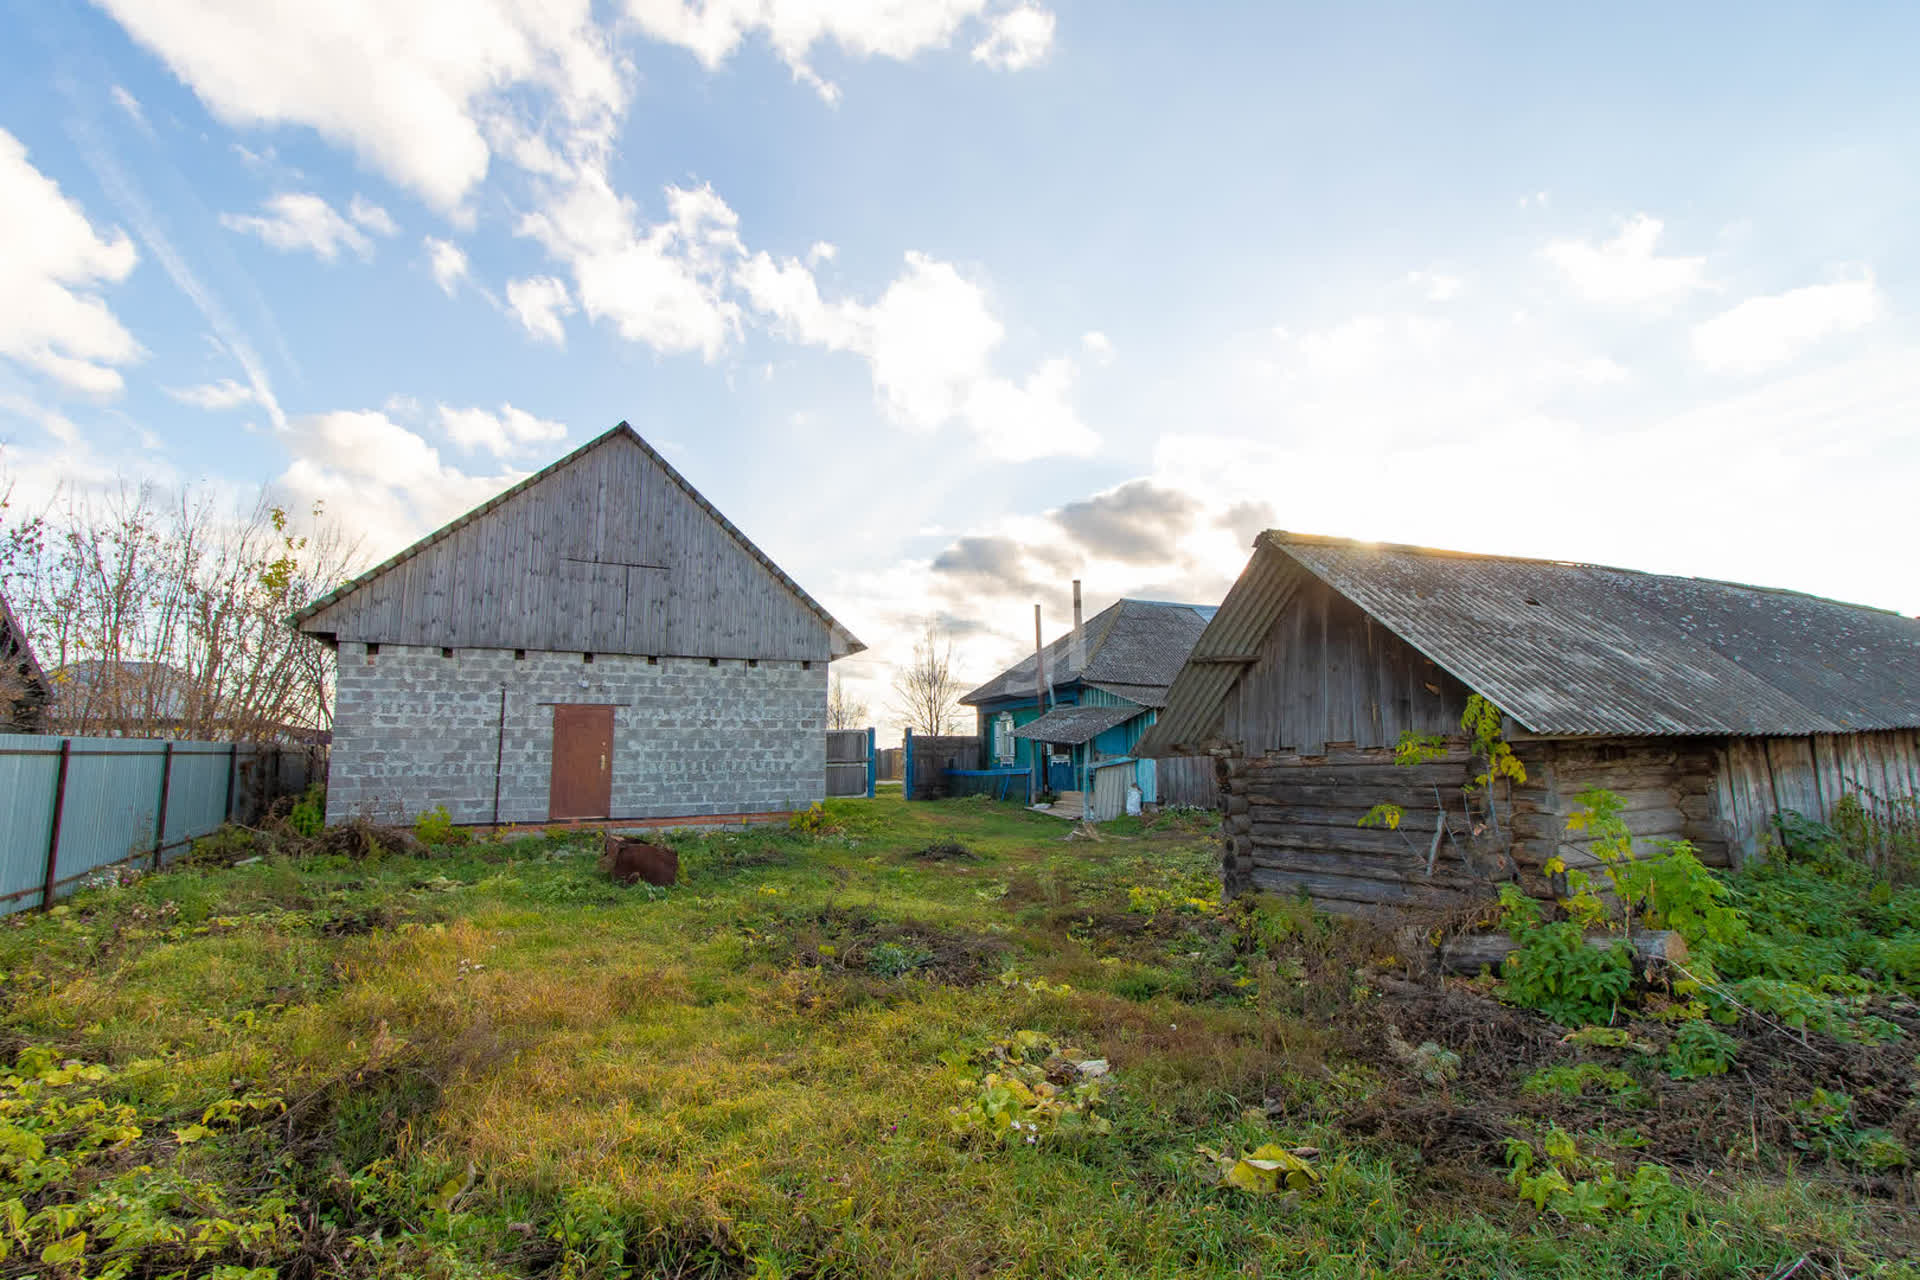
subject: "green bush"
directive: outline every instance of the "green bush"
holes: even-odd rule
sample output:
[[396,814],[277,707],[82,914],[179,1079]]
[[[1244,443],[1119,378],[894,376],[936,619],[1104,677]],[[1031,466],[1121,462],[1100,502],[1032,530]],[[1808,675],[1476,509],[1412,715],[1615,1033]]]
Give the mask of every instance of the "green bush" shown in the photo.
[[1667,1071],[1674,1079],[1691,1079],[1725,1074],[1737,1055],[1738,1041],[1704,1021],[1690,1021],[1677,1026],[1666,1056]]
[[462,843],[467,839],[467,833],[455,825],[448,810],[442,805],[417,815],[413,825],[416,837],[427,846],[441,846]]
[[1508,956],[1504,963],[1504,996],[1510,1003],[1540,1011],[1566,1026],[1609,1023],[1618,1006],[1631,990],[1634,978],[1633,951],[1625,942],[1604,948],[1588,946],[1578,924],[1563,922],[1540,926],[1527,934],[1520,948]]
[[324,828],[325,814],[325,791],[323,786],[316,784],[309,788],[302,798],[289,811],[287,824],[295,834],[311,839],[319,835]]

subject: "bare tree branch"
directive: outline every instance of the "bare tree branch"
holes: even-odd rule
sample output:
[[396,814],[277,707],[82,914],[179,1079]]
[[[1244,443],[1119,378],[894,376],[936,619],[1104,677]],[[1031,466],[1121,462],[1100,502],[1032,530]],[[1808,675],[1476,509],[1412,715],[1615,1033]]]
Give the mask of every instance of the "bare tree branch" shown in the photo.
[[865,728],[870,721],[870,712],[868,706],[848,693],[839,675],[835,674],[831,680],[828,705],[828,728],[832,730],[843,730]]
[[957,701],[965,689],[951,672],[952,636],[929,621],[921,639],[915,643],[913,662],[896,670],[892,686],[894,712],[916,733],[937,736],[953,733],[962,720]]
[[47,673],[51,696],[45,732],[266,741],[305,737],[331,727],[332,662],[321,645],[288,625],[288,615],[345,578],[358,550],[317,506],[297,522],[264,491],[251,506],[229,514],[207,490],[186,489],[169,498],[149,485],[122,488],[102,499],[62,493],[42,512],[22,517],[0,508],[0,583]]

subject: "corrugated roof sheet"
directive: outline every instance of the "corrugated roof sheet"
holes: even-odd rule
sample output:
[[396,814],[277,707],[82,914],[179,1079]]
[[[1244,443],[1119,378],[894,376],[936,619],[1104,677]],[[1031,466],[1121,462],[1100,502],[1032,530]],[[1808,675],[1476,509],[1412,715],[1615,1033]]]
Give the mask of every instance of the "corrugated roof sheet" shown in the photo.
[[1090,741],[1098,735],[1143,713],[1138,707],[1076,706],[1059,707],[1014,730],[1013,737],[1045,742],[1077,745]]
[[[1286,581],[1275,562],[1291,561],[1314,574],[1534,733],[1557,735],[1800,735],[1920,727],[1920,621],[1885,611],[1782,590],[1573,563],[1477,555],[1270,531],[1262,536],[1242,583],[1265,580],[1268,590],[1236,589],[1195,656],[1217,649],[1212,632],[1237,628]],[[1227,690],[1196,663],[1174,691],[1172,704],[1143,750],[1194,739],[1194,727],[1212,718]]]
[[[1159,705],[1194,644],[1217,610],[1211,606],[1123,598],[1086,621],[1086,663],[1084,669],[1071,668],[1071,631],[1047,646],[1043,653],[1050,684],[1056,688],[1078,681],[1108,689],[1143,705]],[[959,700],[966,705],[1031,695],[1036,688],[1035,658],[1031,654]],[[1140,694],[1121,691],[1130,686]]]

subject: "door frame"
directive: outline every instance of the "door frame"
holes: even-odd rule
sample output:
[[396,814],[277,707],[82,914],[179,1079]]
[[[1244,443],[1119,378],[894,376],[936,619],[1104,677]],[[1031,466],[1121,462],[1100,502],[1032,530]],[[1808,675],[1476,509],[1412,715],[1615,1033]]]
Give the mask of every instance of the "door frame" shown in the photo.
[[[615,746],[615,705],[601,703],[552,703],[552,728],[549,758],[549,788],[548,821],[583,821],[612,819],[612,782]],[[605,801],[600,805],[585,804],[568,807],[601,808],[602,812],[561,813],[558,801],[562,793],[562,721],[570,722],[578,733],[582,727],[590,734],[588,746],[597,741],[605,744],[600,756],[599,778],[590,784],[583,784],[594,788],[589,799]]]

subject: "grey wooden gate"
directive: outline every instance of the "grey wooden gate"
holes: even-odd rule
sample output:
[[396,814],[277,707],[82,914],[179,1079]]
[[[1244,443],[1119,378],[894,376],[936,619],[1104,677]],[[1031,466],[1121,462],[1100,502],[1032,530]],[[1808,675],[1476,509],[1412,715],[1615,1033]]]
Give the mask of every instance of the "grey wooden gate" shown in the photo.
[[875,772],[874,729],[830,730],[826,736],[826,792],[829,797],[872,796],[874,791]]

